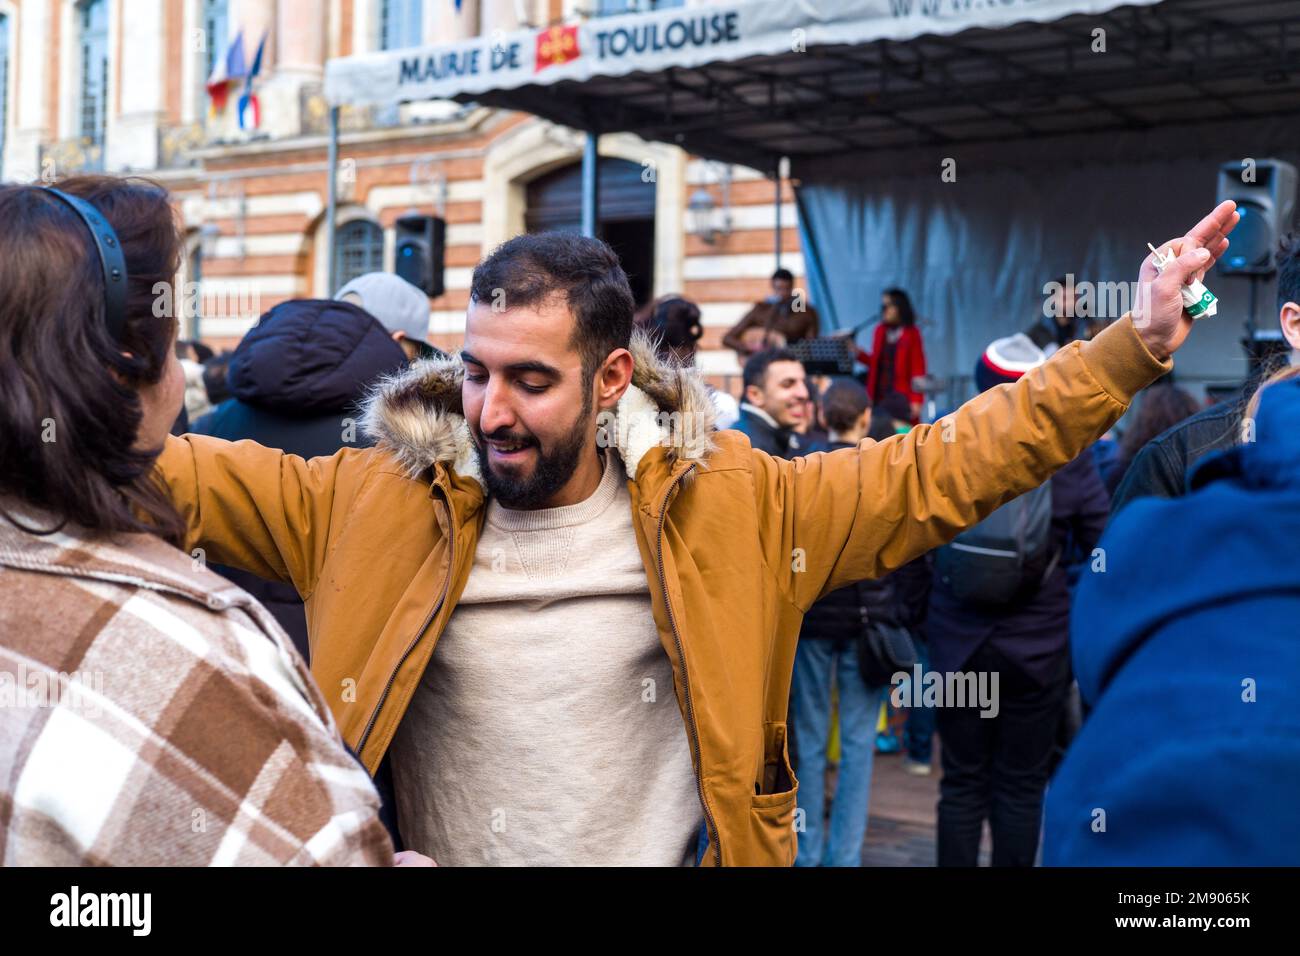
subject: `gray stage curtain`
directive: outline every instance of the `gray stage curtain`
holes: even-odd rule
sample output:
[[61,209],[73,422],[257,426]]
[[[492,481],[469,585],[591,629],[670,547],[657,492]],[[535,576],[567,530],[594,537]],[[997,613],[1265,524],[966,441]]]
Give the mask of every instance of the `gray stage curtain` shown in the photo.
[[[967,376],[989,340],[1028,328],[1042,313],[1045,284],[1064,273],[1092,283],[1134,281],[1148,241],[1157,244],[1180,235],[1215,204],[1217,171],[1221,162],[1275,157],[1300,165],[1300,117],[1283,117],[1212,127],[1169,127],[1154,131],[933,149],[792,162],[810,298],[822,312],[826,327],[845,328],[878,313],[881,290],[894,285],[908,289],[920,317],[930,369],[940,376]],[[1206,283],[1221,300],[1218,317],[1201,321],[1176,361],[1176,377],[1190,387],[1242,379],[1247,364],[1239,341],[1243,334],[1249,281],[1211,274]],[[1261,285],[1256,319],[1261,328],[1277,329],[1276,284],[1270,279]],[[956,160],[956,182],[942,182],[941,173],[946,158]],[[869,328],[857,337],[868,342]]]

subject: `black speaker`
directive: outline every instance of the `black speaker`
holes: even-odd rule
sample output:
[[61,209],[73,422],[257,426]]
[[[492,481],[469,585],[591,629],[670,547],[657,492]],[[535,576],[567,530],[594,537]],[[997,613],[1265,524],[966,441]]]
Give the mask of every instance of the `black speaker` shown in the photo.
[[414,285],[431,297],[441,296],[445,290],[444,281],[444,267],[446,223],[443,218],[421,215],[410,215],[396,219],[395,274]]
[[1271,275],[1275,270],[1275,254],[1279,238],[1291,229],[1295,210],[1297,190],[1297,169],[1289,163],[1273,159],[1227,162],[1220,167],[1218,177],[1218,201],[1231,200],[1236,201],[1241,218],[1230,238],[1230,249],[1217,265],[1220,275]]

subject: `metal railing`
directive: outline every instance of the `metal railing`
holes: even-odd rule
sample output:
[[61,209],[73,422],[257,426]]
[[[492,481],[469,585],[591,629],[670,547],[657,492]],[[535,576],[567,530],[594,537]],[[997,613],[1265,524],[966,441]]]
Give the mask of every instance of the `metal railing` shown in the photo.
[[93,172],[102,172],[104,168],[104,144],[94,142],[88,137],[75,137],[51,142],[40,146],[39,157],[42,178],[59,178],[76,173]]
[[158,169],[178,169],[200,166],[200,161],[193,156],[194,151],[209,144],[209,135],[203,123],[193,123],[159,127]]
[[[401,124],[400,107],[396,104],[362,107],[340,106],[339,124],[341,132],[356,132],[397,127]],[[301,111],[302,133],[306,135],[327,135],[329,131],[329,106],[319,85],[306,85],[300,92],[302,106]]]

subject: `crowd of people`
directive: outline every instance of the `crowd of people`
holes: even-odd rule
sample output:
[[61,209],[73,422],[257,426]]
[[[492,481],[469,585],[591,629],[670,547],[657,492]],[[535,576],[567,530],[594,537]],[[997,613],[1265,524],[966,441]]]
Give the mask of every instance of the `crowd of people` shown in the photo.
[[[861,865],[875,755],[899,748],[908,773],[939,774],[937,864],[975,866],[987,823],[994,864],[1295,862],[1295,722],[1283,703],[1300,674],[1289,626],[1300,591],[1289,555],[1300,518],[1300,364],[1249,386],[1239,400],[1206,408],[1170,380],[1171,357],[1192,329],[1177,290],[1223,255],[1238,214],[1225,203],[1168,246],[1177,261],[1161,275],[1145,260],[1143,320],[1090,326],[1064,295],[1026,330],[992,341],[974,366],[977,395],[957,409],[926,415],[924,340],[908,293],[888,288],[858,376],[810,376],[793,345],[822,335],[821,320],[786,270],[723,340],[744,362],[739,396],[706,384],[693,367],[704,328],[697,304],[673,294],[636,308],[618,258],[600,241],[556,233],[515,237],[475,267],[463,350],[450,356],[428,346],[428,298],[398,277],[377,272],[349,282],[331,299],[276,304],[229,354],[178,339],[177,321],[154,313],[151,289],[175,276],[181,250],[165,191],[144,180],[80,177],[48,187],[0,186],[0,573],[0,672],[57,675],[54,697],[31,707],[31,680],[0,710],[4,863]],[[1300,241],[1279,253],[1279,322],[1300,356]],[[129,283],[120,302],[95,230],[92,215],[109,223]],[[970,676],[968,698],[952,700],[953,674]]]

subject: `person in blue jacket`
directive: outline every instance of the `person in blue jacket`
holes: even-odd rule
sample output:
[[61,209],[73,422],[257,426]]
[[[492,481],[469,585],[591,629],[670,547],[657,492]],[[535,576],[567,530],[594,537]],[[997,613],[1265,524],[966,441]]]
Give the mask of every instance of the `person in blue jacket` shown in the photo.
[[1142,499],[1131,504],[1101,539],[1104,567],[1083,574],[1072,621],[1073,669],[1091,712],[1050,786],[1047,796],[1043,860],[1046,865],[1290,865],[1300,863],[1300,560],[1300,367],[1291,367],[1258,395],[1246,420],[1254,425],[1254,440],[1200,462],[1189,476],[1189,495],[1175,499]]

